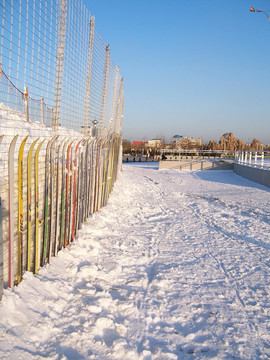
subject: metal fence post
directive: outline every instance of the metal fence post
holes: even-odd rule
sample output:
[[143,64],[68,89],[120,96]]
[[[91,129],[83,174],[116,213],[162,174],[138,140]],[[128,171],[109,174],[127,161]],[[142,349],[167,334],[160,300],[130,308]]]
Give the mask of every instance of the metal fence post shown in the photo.
[[[119,72],[119,68],[120,67],[116,66],[115,74],[114,85],[113,93],[112,108],[110,123],[110,131],[112,131],[113,127],[115,130],[116,126],[116,122],[117,120],[115,115],[115,111],[116,95],[117,87]],[[113,125],[114,122],[114,127]]]
[[119,92],[117,102],[116,114],[115,116],[114,131],[115,132],[119,133],[119,128],[121,121],[121,114],[122,110],[121,105],[123,89],[123,78],[121,78],[121,80],[119,88]]
[[90,31],[89,52],[88,56],[87,75],[86,88],[85,103],[84,124],[84,128],[86,132],[90,127],[89,120],[90,104],[91,86],[92,66],[93,49],[94,39],[95,21],[95,17],[93,16],[91,17],[90,26]]
[[59,14],[58,38],[58,40],[57,61],[56,80],[56,87],[55,110],[55,126],[59,126],[60,110],[61,95],[62,85],[63,70],[64,54],[65,47],[66,27],[67,5],[67,0],[61,0]]
[[101,131],[104,126],[105,113],[106,105],[107,92],[108,84],[109,71],[110,63],[110,56],[109,45],[107,45],[106,48],[105,64],[104,69],[103,88],[102,94],[101,111],[100,117],[100,121]]
[[42,96],[41,101],[41,123],[43,126],[44,122],[44,99]]
[[[122,94],[120,102],[120,110],[119,119],[119,123],[117,131],[117,132],[120,136],[122,123],[123,114],[124,98],[124,90],[122,87]],[[123,82],[123,77],[121,81]]]
[[24,96],[25,110],[26,118],[27,122],[31,121],[29,119],[29,109],[28,94],[28,88],[26,85],[24,91]]

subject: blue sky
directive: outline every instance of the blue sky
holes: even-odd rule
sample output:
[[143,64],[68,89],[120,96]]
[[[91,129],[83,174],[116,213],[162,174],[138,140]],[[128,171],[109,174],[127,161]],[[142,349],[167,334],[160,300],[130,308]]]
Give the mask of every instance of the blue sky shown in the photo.
[[270,142],[270,22],[264,14],[250,12],[249,7],[270,11],[270,0],[237,0],[231,1],[216,0],[84,0],[95,20],[96,28],[110,46],[111,56],[114,62],[119,65],[121,74],[124,78],[125,100],[122,132],[124,138],[131,140],[146,140],[163,136],[168,140],[176,134],[202,138],[206,143],[211,139],[218,140],[225,132],[233,132],[236,137],[249,142],[255,137],[266,144]]

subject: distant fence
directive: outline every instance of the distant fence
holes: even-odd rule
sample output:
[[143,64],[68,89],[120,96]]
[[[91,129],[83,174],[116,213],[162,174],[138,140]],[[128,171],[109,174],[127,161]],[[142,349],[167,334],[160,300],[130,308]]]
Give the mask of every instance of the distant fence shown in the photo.
[[236,154],[234,166],[234,171],[236,174],[261,184],[265,186],[270,187],[270,151],[243,151]]
[[121,127],[124,98],[123,79],[120,74],[119,69],[111,60],[109,47],[95,29],[95,20],[81,0],[47,0],[23,1],[4,0],[0,5],[1,38],[0,69],[0,268],[0,299],[4,288],[12,287],[20,282],[25,271],[37,273],[39,268],[50,261],[51,257],[56,255],[59,250],[69,245],[74,239],[83,222],[93,213],[106,203],[117,177],[121,154]]
[[242,165],[255,168],[259,168],[267,170],[270,170],[270,151],[239,151],[238,153],[237,151],[235,158],[235,162]]
[[160,156],[161,160],[166,160],[181,161],[184,159],[191,159],[223,158],[234,158],[235,154],[235,151],[225,150],[209,150],[187,149],[163,149],[161,150],[160,151]]

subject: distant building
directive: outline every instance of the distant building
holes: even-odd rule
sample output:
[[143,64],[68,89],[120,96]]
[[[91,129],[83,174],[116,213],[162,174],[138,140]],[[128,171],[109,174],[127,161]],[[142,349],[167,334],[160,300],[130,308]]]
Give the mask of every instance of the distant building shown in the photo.
[[174,134],[173,139],[178,140],[176,139],[181,139],[185,138],[185,136],[179,135],[175,135]]
[[152,139],[154,140],[149,140],[147,143],[147,147],[152,148],[160,148],[161,146],[161,139]]
[[196,139],[195,138],[181,135],[174,135],[173,138],[173,146],[176,148],[182,148],[184,149],[189,148],[193,148],[200,147],[202,144],[202,138]]
[[177,148],[182,148],[182,147],[184,143],[184,140],[188,137],[181,135],[174,135],[173,138],[173,146]]
[[132,145],[136,147],[139,146],[141,146],[147,144],[147,142],[143,141],[133,141]]

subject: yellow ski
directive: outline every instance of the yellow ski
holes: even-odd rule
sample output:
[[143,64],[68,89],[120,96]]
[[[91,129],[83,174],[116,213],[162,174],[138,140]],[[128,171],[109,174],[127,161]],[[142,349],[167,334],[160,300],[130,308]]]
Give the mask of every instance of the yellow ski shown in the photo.
[[32,179],[31,175],[32,169],[32,155],[34,147],[38,139],[36,139],[31,145],[28,154],[28,168],[27,185],[28,183],[27,192],[28,196],[27,197],[27,213],[28,215],[27,220],[28,230],[27,251],[27,271],[31,271],[31,239],[32,235],[31,228],[32,223],[31,214],[32,200],[31,202],[32,183]]
[[39,267],[40,263],[39,258],[40,260],[39,251],[39,185],[38,180],[39,182],[38,173],[38,162],[39,154],[41,147],[43,144],[45,140],[43,140],[38,146],[35,155],[35,262],[34,271],[36,275],[38,272]]
[[28,136],[26,136],[23,140],[21,144],[19,149],[18,164],[18,208],[19,212],[18,217],[18,267],[17,280],[18,284],[20,283],[22,278],[23,272],[23,157],[24,147],[26,142],[28,138]]

